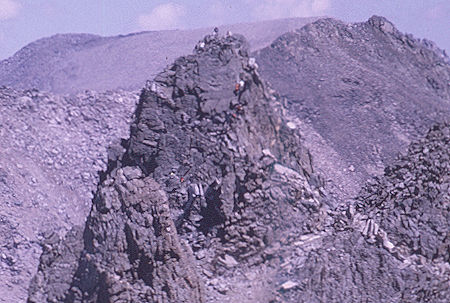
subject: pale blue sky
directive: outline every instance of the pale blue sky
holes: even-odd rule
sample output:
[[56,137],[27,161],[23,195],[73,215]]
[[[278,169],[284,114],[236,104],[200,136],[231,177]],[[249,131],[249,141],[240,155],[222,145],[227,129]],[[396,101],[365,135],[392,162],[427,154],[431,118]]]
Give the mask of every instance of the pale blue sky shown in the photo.
[[0,0],[0,60],[8,57],[27,44],[37,39],[59,33],[91,33],[103,35],[114,35],[147,30],[172,29],[177,28],[181,29],[287,17],[323,16],[325,15],[346,21],[364,21],[374,14],[384,16],[393,22],[401,31],[411,33],[416,37],[429,39],[435,41],[439,47],[450,51],[450,0],[284,0],[175,0],[171,1],[157,0],[150,1],[138,0]]

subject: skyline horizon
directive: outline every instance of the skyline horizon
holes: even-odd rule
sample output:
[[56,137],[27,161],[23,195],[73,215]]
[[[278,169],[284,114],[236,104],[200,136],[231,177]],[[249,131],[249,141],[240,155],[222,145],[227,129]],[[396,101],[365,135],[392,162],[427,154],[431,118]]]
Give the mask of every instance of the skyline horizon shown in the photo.
[[81,33],[97,35],[105,37],[134,34],[147,31],[172,30],[189,30],[244,23],[254,23],[282,19],[312,17],[329,17],[348,23],[366,22],[373,15],[381,16],[392,22],[400,32],[411,34],[416,38],[432,41],[448,55],[450,50],[450,35],[446,21],[450,19],[450,2],[439,0],[431,0],[426,3],[416,0],[400,0],[395,3],[385,0],[368,0],[364,1],[348,0],[244,0],[236,2],[229,0],[176,0],[170,1],[156,0],[151,3],[141,0],[129,2],[124,0],[101,0],[94,3],[87,0],[67,0],[63,4],[55,0],[36,0],[31,3],[24,0],[0,0],[0,61],[9,58],[24,47],[37,40],[59,34],[76,34]]

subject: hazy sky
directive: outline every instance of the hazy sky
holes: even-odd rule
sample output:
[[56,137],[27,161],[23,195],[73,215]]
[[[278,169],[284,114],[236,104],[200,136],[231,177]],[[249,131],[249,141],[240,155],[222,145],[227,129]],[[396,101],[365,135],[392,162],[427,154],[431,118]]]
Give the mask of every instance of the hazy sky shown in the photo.
[[59,33],[91,33],[103,35],[116,35],[145,30],[180,29],[287,17],[328,16],[347,21],[365,21],[373,14],[384,16],[394,23],[401,31],[411,33],[416,37],[429,39],[435,41],[439,47],[445,49],[449,54],[450,46],[450,0],[238,0],[186,0],[182,1],[146,0],[0,0],[0,60],[8,57],[27,44],[37,39]]

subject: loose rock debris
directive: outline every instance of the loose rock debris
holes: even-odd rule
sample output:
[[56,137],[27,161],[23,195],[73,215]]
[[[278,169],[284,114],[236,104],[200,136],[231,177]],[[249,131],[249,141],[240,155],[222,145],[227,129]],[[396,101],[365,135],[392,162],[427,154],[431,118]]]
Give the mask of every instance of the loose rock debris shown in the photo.
[[[85,227],[75,228],[62,239],[56,234],[46,234],[39,270],[30,288],[29,302],[275,302],[418,301],[445,302],[448,297],[448,202],[449,124],[435,124],[426,138],[411,145],[409,153],[386,168],[385,174],[367,183],[356,199],[337,205],[329,202],[319,178],[314,170],[309,152],[302,144],[297,130],[283,114],[283,103],[260,76],[257,65],[251,64],[245,39],[238,35],[220,36],[216,33],[206,37],[192,55],[180,58],[146,86],[142,92],[131,129],[131,138],[111,151],[107,169],[101,177]],[[5,257],[1,259],[14,265],[17,258]],[[372,27],[383,20],[373,19]],[[351,79],[347,85],[360,85]],[[236,81],[240,89],[235,93]]]

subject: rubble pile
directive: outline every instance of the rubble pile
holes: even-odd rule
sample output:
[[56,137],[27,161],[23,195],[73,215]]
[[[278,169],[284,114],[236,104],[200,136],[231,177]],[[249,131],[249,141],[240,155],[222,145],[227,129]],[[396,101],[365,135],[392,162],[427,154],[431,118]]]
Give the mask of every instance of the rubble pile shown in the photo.
[[55,235],[63,235],[75,225],[83,224],[90,209],[92,198],[98,182],[98,172],[106,169],[108,154],[108,146],[120,143],[121,139],[129,137],[129,127],[138,98],[137,93],[121,91],[99,93],[88,91],[70,96],[62,96],[35,90],[17,90],[0,86],[0,198],[2,205],[0,212],[0,272],[3,282],[0,288],[0,302],[21,302],[26,300],[28,285],[32,277],[36,274],[41,248],[40,242]]
[[332,228],[328,233],[313,240],[320,243],[302,255],[295,251],[289,259],[290,265],[287,270],[278,274],[281,281],[290,281],[291,289],[282,291],[275,302],[355,302],[361,301],[376,302],[447,302],[450,294],[448,286],[450,274],[449,257],[449,234],[448,223],[450,218],[449,207],[449,155],[450,124],[442,123],[432,127],[425,138],[411,144],[407,154],[396,159],[390,166],[386,167],[384,176],[372,179],[365,185],[356,199],[342,204],[329,214],[333,219]]
[[439,262],[449,262],[450,237],[448,227],[450,220],[449,208],[450,204],[450,128],[449,124],[437,124],[429,132],[425,138],[410,145],[407,155],[399,158],[394,165],[388,166],[383,177],[375,179],[363,188],[357,200],[356,209],[379,226],[379,230],[386,231],[388,237],[400,254],[406,256],[415,255],[423,257],[428,261]]

